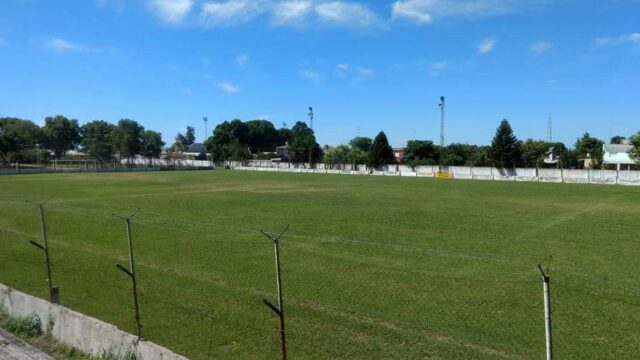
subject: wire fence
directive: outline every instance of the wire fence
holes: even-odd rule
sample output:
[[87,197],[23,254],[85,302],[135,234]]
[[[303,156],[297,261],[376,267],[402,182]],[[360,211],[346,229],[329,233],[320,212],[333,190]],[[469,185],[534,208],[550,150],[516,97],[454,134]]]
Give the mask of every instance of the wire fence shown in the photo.
[[[293,224],[284,234],[280,223],[239,225],[224,218],[189,219],[173,211],[161,212],[142,209],[137,215],[118,218],[112,215],[132,213],[131,208],[108,209],[106,205],[79,206],[56,198],[44,205],[54,284],[60,288],[60,302],[78,310],[116,324],[193,358],[274,358],[288,355],[293,358],[420,358],[436,356],[446,358],[540,358],[545,351],[543,284],[535,264],[550,268],[550,307],[553,320],[554,353],[566,358],[595,357],[631,358],[640,351],[637,309],[640,304],[640,282],[627,271],[599,274],[593,269],[579,267],[559,259],[550,260],[548,254],[506,251],[499,254],[453,247],[414,246],[412,241],[394,243],[323,233]],[[5,264],[3,278],[15,281],[15,286],[38,290],[45,272],[39,253],[26,251],[27,241],[42,238],[36,204],[9,198],[0,201],[15,208],[15,224],[0,228]],[[594,250],[615,248],[600,244],[584,244]],[[131,236],[128,240],[124,221],[131,224]],[[133,297],[139,297],[139,312],[137,316]],[[115,264],[120,264],[126,269],[118,271]],[[139,271],[135,280],[133,263]],[[268,244],[262,230],[274,244]]]

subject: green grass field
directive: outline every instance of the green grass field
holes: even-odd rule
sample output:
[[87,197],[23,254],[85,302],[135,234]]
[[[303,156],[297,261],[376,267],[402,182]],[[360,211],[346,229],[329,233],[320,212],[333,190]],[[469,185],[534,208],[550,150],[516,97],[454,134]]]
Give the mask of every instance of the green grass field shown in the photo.
[[132,222],[141,292],[142,319],[146,338],[194,359],[275,359],[280,355],[276,316],[260,302],[263,297],[276,301],[273,247],[257,230],[276,232],[287,223],[292,227],[283,239],[282,256],[290,358],[342,359],[487,359],[502,358],[539,359],[545,357],[542,287],[536,263],[547,264],[551,254],[552,300],[556,357],[563,359],[637,358],[640,351],[640,243],[640,187],[469,181],[306,174],[253,173],[218,170],[197,172],[26,175],[0,177],[0,282],[46,299],[47,294],[42,253],[26,242],[40,237],[37,208],[23,200],[37,201],[56,195],[46,206],[54,277],[64,305],[135,332],[128,279],[114,265],[128,262],[124,223],[110,214],[126,214],[142,208]]

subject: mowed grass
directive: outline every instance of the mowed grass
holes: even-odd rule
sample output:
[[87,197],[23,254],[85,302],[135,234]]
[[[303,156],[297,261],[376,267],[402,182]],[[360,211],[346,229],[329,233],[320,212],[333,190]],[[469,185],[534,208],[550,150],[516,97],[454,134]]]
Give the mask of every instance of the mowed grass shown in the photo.
[[132,222],[141,294],[142,321],[146,338],[194,359],[274,359],[280,355],[276,316],[260,302],[263,297],[276,301],[273,247],[257,230],[262,229],[274,233],[289,223],[292,229],[283,237],[282,254],[289,351],[291,359],[492,359],[497,358],[538,359],[544,356],[544,334],[542,285],[536,263],[551,264],[555,352],[559,359],[637,358],[640,353],[640,243],[640,187],[439,180],[432,179],[240,172],[220,170],[201,172],[24,175],[0,177],[0,282],[46,299],[47,295],[43,255],[26,241],[40,238],[37,207],[24,201],[38,201],[56,195],[46,206],[54,280],[61,289],[62,302],[67,306],[135,332],[129,281],[114,265],[128,263],[124,223],[111,213],[126,214],[142,209]]

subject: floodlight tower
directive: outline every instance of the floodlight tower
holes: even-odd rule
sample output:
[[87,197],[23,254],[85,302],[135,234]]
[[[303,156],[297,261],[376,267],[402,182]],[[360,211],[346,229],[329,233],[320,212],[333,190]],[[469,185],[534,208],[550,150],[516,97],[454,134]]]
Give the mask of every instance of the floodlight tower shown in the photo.
[[309,107],[309,113],[308,113],[310,120],[310,127],[313,131],[313,123],[314,117],[313,108],[311,107]]
[[205,128],[205,132],[204,141],[206,141],[208,136],[208,128],[207,130],[208,117],[204,116],[203,119]]
[[444,146],[445,140],[445,136],[444,132],[445,128],[445,110],[446,106],[445,103],[445,97],[441,95],[439,105],[441,109],[441,119],[440,140],[440,145],[442,149]]

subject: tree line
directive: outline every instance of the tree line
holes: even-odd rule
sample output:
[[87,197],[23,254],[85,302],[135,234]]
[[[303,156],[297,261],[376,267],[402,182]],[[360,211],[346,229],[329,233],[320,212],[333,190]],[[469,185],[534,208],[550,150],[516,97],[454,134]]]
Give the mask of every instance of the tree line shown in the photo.
[[122,119],[115,125],[102,120],[95,120],[80,126],[77,120],[60,115],[45,118],[45,122],[42,128],[31,121],[17,118],[0,118],[0,162],[12,163],[17,162],[34,163],[38,161],[47,161],[52,156],[59,160],[70,150],[79,149],[91,158],[102,162],[112,160],[117,153],[122,159],[139,155],[151,158],[160,156],[165,144],[160,133],[152,130],[147,130],[135,121],[130,119]]
[[[189,126],[184,134],[178,132],[173,143],[167,149],[159,132],[148,130],[134,120],[122,119],[115,125],[99,119],[80,126],[77,120],[59,115],[45,118],[44,126],[40,127],[31,121],[17,118],[0,118],[0,162],[27,162],[46,161],[51,155],[60,160],[69,150],[78,149],[92,159],[108,161],[115,157],[126,158],[141,156],[150,158],[159,157],[164,153],[170,157],[178,157],[195,143],[195,129]],[[297,163],[312,163],[323,162],[330,165],[347,164],[365,164],[372,167],[396,163],[396,158],[383,130],[375,138],[355,137],[347,144],[342,144],[324,151],[317,142],[314,131],[303,122],[297,122],[290,129],[285,124],[277,130],[271,121],[263,120],[244,121],[235,119],[218,124],[204,144],[209,157],[215,161],[241,161],[253,159],[270,159],[286,155],[285,160]],[[530,139],[522,141],[516,137],[508,121],[502,120],[490,145],[484,146],[454,143],[441,148],[429,140],[409,140],[404,150],[403,163],[410,166],[429,165],[460,166],[492,166],[505,168],[520,167],[543,167],[551,149],[559,167],[580,168],[583,160],[588,158],[592,167],[602,167],[604,141],[585,132],[570,149],[564,143]],[[640,132],[630,137],[614,136],[609,143],[620,144],[626,141],[633,145],[630,155],[640,162]],[[285,153],[276,154],[276,148],[286,144]],[[204,160],[207,154],[201,154]]]
[[[568,149],[564,143],[530,139],[522,141],[517,139],[508,121],[502,120],[490,145],[483,146],[455,143],[441,147],[428,140],[409,140],[404,150],[404,157],[402,163],[413,167],[423,165],[466,166],[492,166],[501,168],[554,166],[572,168],[578,168],[584,165],[582,160],[589,159],[592,167],[597,168],[603,166],[603,146],[605,142],[586,133],[575,141],[574,148]],[[365,164],[375,167],[396,162],[384,132],[380,132],[375,139],[364,137],[357,137],[351,140],[348,145],[340,145],[325,152],[324,162],[330,165],[349,164]],[[628,139],[633,148],[629,154],[640,163],[640,132]],[[613,144],[622,144],[627,138],[620,136],[615,136],[609,142]],[[544,160],[549,157],[551,148],[553,153],[553,159],[557,161],[556,165],[545,164]]]

